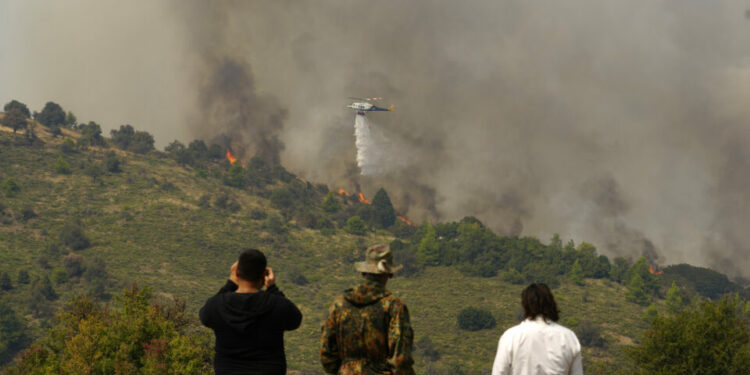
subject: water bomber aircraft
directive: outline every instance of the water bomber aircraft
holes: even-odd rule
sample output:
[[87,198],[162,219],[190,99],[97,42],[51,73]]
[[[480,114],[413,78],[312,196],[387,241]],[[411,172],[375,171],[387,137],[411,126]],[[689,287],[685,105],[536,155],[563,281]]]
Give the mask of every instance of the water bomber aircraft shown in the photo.
[[393,111],[394,107],[393,105],[387,108],[378,107],[371,103],[372,101],[381,100],[383,98],[362,98],[350,97],[350,99],[358,100],[351,104],[347,105],[347,109],[348,108],[356,110],[358,115],[364,116],[366,112],[381,111]]

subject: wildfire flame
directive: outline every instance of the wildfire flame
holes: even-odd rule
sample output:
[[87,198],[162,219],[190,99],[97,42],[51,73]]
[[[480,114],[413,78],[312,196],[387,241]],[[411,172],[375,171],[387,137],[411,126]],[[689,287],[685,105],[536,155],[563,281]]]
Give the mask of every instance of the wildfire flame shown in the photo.
[[368,204],[368,205],[371,204],[371,201],[367,200],[362,192],[359,192],[358,194],[359,200],[361,203]]
[[228,149],[227,148],[226,156],[227,160],[231,163],[229,164],[234,164],[237,160],[237,158],[233,156],[230,150]]
[[654,270],[653,266],[649,266],[649,273],[655,275],[659,275],[663,274],[663,270],[659,270],[655,271]]
[[404,217],[402,216],[397,216],[397,220],[398,219],[407,224],[407,225],[414,226],[414,224]]
[[343,189],[339,189],[338,194],[343,195],[349,197],[353,196],[352,195],[352,194],[347,192]]

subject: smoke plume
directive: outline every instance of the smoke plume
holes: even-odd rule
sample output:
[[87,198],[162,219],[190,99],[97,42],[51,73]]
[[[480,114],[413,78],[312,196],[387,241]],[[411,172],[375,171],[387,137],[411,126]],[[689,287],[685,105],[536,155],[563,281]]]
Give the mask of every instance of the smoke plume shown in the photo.
[[[237,2],[134,1],[106,7],[95,1],[72,0],[60,6],[55,2],[0,2],[0,100],[20,99],[38,110],[47,99],[112,128],[126,122],[153,132],[162,146],[173,139],[225,137],[246,158],[256,154],[280,162],[303,178],[351,190],[359,186],[368,197],[384,186],[398,210],[413,220],[454,220],[472,214],[502,234],[549,237],[556,231],[564,238],[593,242],[604,254],[634,257],[645,254],[657,262],[704,264],[735,275],[749,276],[750,224],[750,154],[750,24],[745,3],[733,0],[533,1],[504,1],[390,0]],[[408,161],[392,169],[389,162],[371,164],[379,172],[361,176],[347,99],[351,96],[380,96],[397,107],[369,125],[397,144],[387,151],[388,160]]]

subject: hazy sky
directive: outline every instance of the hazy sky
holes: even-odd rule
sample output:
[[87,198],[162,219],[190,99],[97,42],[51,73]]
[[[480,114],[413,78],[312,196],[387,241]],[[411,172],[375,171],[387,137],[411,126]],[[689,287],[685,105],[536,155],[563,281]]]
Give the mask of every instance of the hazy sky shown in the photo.
[[[748,276],[750,243],[748,189],[750,169],[750,23],[745,16],[748,5],[739,1],[672,0],[470,1],[423,0],[405,1],[164,1],[0,1],[0,102],[18,99],[38,111],[48,99],[56,101],[83,121],[96,120],[107,130],[126,123],[153,133],[160,148],[173,139],[211,138],[220,133],[230,137],[233,147],[280,156],[281,163],[303,178],[372,195],[381,185],[389,191],[396,206],[414,220],[454,220],[474,214],[500,233],[537,235],[546,240],[557,231],[564,238],[593,241],[604,254],[636,256],[653,247],[663,263],[688,262]],[[399,145],[400,167],[383,176],[360,177],[355,162],[353,115],[344,108],[350,96],[381,96],[397,110],[370,116],[371,124]]]

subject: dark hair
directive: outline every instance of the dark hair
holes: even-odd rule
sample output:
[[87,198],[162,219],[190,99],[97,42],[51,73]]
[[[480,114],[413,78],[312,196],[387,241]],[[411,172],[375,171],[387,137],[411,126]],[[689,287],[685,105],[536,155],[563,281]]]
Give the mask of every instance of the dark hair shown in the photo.
[[551,291],[547,285],[542,283],[537,284],[535,283],[528,286],[522,293],[522,306],[524,310],[524,318],[530,318],[534,319],[541,314],[545,320],[550,320],[556,322],[559,320],[559,311]]
[[237,276],[246,281],[253,282],[262,281],[265,276],[265,272],[267,265],[267,261],[265,255],[260,251],[256,249],[245,249],[240,253],[238,261]]

